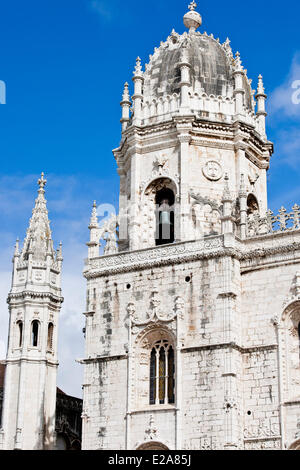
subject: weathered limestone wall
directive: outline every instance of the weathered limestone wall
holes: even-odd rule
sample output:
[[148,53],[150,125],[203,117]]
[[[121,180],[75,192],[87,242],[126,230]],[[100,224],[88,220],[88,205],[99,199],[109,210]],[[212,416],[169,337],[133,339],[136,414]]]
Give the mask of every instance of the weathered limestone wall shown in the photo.
[[[87,316],[88,327],[87,358],[99,355],[111,372],[104,374],[105,379],[100,387],[97,369],[93,372],[95,385],[85,387],[85,402],[99,400],[101,390],[105,420],[113,419],[120,424],[128,412],[129,418],[123,434],[112,428],[112,433],[107,433],[101,444],[95,432],[100,426],[98,410],[86,426],[94,427],[92,434],[85,433],[86,448],[116,448],[136,448],[146,442],[149,435],[171,448],[220,448],[275,449],[292,445],[298,432],[299,420],[292,414],[299,409],[299,387],[296,382],[299,371],[299,348],[296,344],[297,337],[288,333],[293,331],[290,317],[300,320],[300,306],[297,299],[297,274],[300,259],[295,234],[279,235],[243,242],[226,239],[233,249],[231,256],[218,247],[213,255],[173,264],[164,262],[151,268],[143,267],[115,272],[118,266],[113,259],[110,276],[102,275],[88,281],[90,291],[96,290],[95,314]],[[149,362],[151,341],[155,338],[155,331],[162,331],[163,336],[170,339],[176,349],[177,412],[173,405],[149,405]],[[120,389],[128,391],[129,402],[115,408],[116,417],[106,413],[120,397]],[[156,289],[157,309],[162,320],[153,317],[153,293]],[[128,260],[134,263],[145,256],[135,251]],[[183,311],[176,314],[176,300],[179,296],[183,301]],[[219,246],[215,239],[207,246]],[[111,364],[116,364],[116,380]],[[193,245],[183,244],[185,251]],[[129,377],[126,369],[129,360]],[[280,251],[276,240],[280,240]]]
[[126,412],[127,390],[127,360],[122,358],[113,357],[109,360],[98,360],[91,361],[85,366],[84,393],[83,426],[83,450],[90,449],[125,449],[126,435]]

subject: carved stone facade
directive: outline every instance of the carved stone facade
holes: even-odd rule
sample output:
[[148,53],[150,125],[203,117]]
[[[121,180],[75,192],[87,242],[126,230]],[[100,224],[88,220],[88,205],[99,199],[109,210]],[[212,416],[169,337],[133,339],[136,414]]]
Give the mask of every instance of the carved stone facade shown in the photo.
[[[266,175],[274,146],[267,139],[265,128],[265,94],[261,75],[255,95],[238,53],[233,57],[229,39],[222,44],[212,36],[195,31],[203,22],[193,3],[183,22],[190,30],[180,35],[173,30],[168,39],[157,48],[143,71],[138,58],[133,77],[134,87],[132,114],[128,84],[125,84],[122,104],[122,139],[119,147],[113,151],[120,176],[120,212],[117,218],[118,249],[99,257],[100,230],[94,206],[90,227],[89,253],[84,270],[88,293],[86,320],[86,350],[84,363],[83,449],[275,449],[298,448],[300,439],[300,356],[299,352],[300,318],[300,235],[297,205],[289,215],[282,209],[279,217],[267,215]],[[163,219],[174,229],[174,242],[164,244],[157,234]]]

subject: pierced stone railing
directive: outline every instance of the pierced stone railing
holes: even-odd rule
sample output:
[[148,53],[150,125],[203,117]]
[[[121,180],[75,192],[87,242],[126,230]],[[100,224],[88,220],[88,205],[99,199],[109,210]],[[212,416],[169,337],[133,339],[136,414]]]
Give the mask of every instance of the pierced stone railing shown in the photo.
[[261,217],[257,212],[249,216],[248,215],[247,228],[247,237],[254,237],[254,236],[279,232],[290,231],[300,229],[300,207],[296,203],[292,208],[292,212],[287,212],[287,210],[283,207],[279,210],[277,216],[270,210],[267,211],[265,217]]

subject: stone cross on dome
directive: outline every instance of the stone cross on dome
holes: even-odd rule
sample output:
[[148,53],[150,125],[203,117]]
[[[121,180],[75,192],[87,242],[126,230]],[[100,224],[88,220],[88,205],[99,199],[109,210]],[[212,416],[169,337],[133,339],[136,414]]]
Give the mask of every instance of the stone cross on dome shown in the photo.
[[189,32],[194,32],[202,23],[202,18],[200,14],[196,11],[195,10],[197,6],[196,2],[194,0],[189,4],[188,8],[190,11],[185,14],[183,18],[184,24],[189,30]]
[[197,3],[193,0],[189,5],[189,7],[188,5],[189,10],[194,11],[196,9],[197,5]]
[[41,173],[41,178],[39,178],[38,183],[38,184],[40,188],[40,190],[44,190],[45,184],[46,186],[47,181],[44,177],[44,172]]

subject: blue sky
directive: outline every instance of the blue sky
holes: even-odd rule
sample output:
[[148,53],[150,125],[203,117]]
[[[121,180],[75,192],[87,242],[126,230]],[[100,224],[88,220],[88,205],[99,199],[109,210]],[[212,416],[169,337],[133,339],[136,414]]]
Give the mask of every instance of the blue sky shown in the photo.
[[[5,302],[10,282],[13,245],[16,237],[24,238],[36,192],[36,179],[41,171],[45,172],[48,180],[47,191],[48,206],[55,241],[62,239],[64,246],[64,294],[65,300],[60,323],[60,357],[59,386],[69,393],[79,395],[81,391],[82,369],[73,359],[83,356],[83,340],[82,336],[85,284],[81,274],[88,236],[87,228],[92,200],[108,203],[117,204],[118,180],[114,159],[110,150],[118,146],[120,137],[120,103],[123,83],[127,80],[132,88],[131,78],[136,56],[141,56],[143,65],[156,46],[168,36],[173,28],[181,34],[184,30],[182,16],[187,10],[188,2],[180,0],[152,2],[105,0],[15,0],[11,2],[1,2],[0,19],[0,79],[7,83],[6,105],[0,105],[0,234],[1,238],[0,257],[0,358],[4,358],[7,332],[8,314]],[[276,210],[283,204],[289,208],[295,202],[300,203],[299,167],[300,147],[300,106],[292,103],[292,82],[300,80],[299,1],[289,1],[278,5],[272,1],[212,1],[202,0],[197,9],[204,19],[201,31],[212,33],[223,41],[229,36],[234,52],[238,50],[255,89],[259,73],[263,74],[268,100],[269,117],[267,121],[268,137],[276,144],[269,174],[269,206]]]

